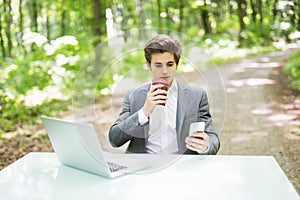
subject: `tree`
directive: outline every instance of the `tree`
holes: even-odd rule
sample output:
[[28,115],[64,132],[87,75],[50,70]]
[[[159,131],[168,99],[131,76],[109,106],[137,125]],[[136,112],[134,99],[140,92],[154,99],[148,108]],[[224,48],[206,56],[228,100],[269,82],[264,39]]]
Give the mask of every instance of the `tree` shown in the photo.
[[4,39],[2,33],[2,18],[1,13],[3,12],[0,12],[0,44],[2,56],[2,60],[5,60],[6,56],[6,53],[4,43]]
[[64,36],[66,32],[66,27],[68,22],[67,21],[67,11],[65,5],[64,6],[65,1],[62,1],[61,12],[60,27],[60,34],[58,35],[63,36]]
[[161,0],[157,0],[157,4],[158,8],[157,9],[157,13],[158,25],[159,29],[162,29],[161,12]]
[[105,11],[105,0],[104,2],[100,0],[93,0],[93,11],[94,17],[92,25],[93,27],[93,32],[97,39],[96,40],[94,43],[94,45],[96,45],[101,42],[101,36],[105,35],[106,31],[106,19],[104,9]]
[[140,33],[139,35],[141,40],[144,40],[146,37],[145,32],[144,28],[145,30],[145,21],[146,21],[145,17],[145,13],[142,4],[143,6],[143,0],[136,0],[136,5],[137,15],[139,20],[140,26]]
[[49,9],[47,9],[46,14],[46,36],[49,41],[51,38],[51,33],[50,18]]
[[260,24],[261,26],[263,22],[263,17],[262,6],[263,8],[262,4],[263,4],[262,0],[250,0],[250,4],[251,8],[252,11],[251,16],[253,22],[256,23],[257,19],[258,18],[259,18]]
[[183,0],[179,0],[179,21],[178,32],[183,32],[183,27],[184,29],[183,25],[184,21],[184,4]]
[[260,25],[264,24],[263,23],[263,19],[264,17],[262,9],[263,8],[263,4],[262,0],[257,0],[258,13],[260,18]]
[[298,8],[297,14],[298,16],[298,20],[297,22],[298,26],[297,24],[298,28],[297,28],[300,32],[300,0],[295,1],[297,2]]
[[244,46],[245,45],[244,43],[246,39],[244,36],[244,31],[246,30],[246,26],[244,22],[244,17],[246,17],[247,16],[246,11],[246,4],[245,0],[237,0],[238,6],[238,13],[239,23],[240,27],[238,41],[239,39],[239,44],[240,46]]
[[278,10],[277,11],[277,6],[278,0],[274,0],[273,9],[272,7],[273,19],[273,23],[274,25],[277,16]]
[[19,29],[17,41],[19,47],[21,47],[23,42],[22,39],[23,34],[24,30],[23,21],[24,21],[23,19],[22,4],[22,0],[19,0],[18,10],[19,12]]
[[27,5],[29,10],[29,13],[31,21],[30,20],[31,24],[31,30],[34,32],[38,32],[38,24],[37,20],[38,16],[38,5],[36,0],[30,0],[32,1],[27,1]]
[[206,2],[207,1],[204,1],[204,5],[202,6],[200,6],[200,13],[202,21],[203,27],[204,27],[205,35],[213,33],[212,32],[211,22],[210,20],[208,10],[208,6]]
[[[73,35],[80,39],[83,44],[97,44],[105,39],[107,34],[106,25],[106,8],[112,9],[112,13],[115,26],[114,28],[127,34],[129,29],[136,28],[140,28],[140,39],[144,39],[145,35],[144,28],[148,26],[156,27],[162,32],[163,28],[186,33],[191,36],[198,36],[204,34],[208,35],[212,33],[224,34],[228,33],[238,39],[241,46],[254,42],[265,40],[267,35],[282,37],[286,38],[293,31],[300,30],[300,0],[275,0],[271,1],[261,0],[191,0],[187,1],[181,0],[136,0],[132,1],[114,0],[89,0],[85,1],[79,0],[50,0],[46,1],[34,0],[0,0],[0,51],[2,57],[11,57],[14,55],[29,54],[32,52],[26,52],[22,46],[24,42],[22,38],[26,29],[43,34],[50,40],[65,35]],[[288,31],[281,28],[283,23],[291,25]],[[287,5],[287,9],[281,9],[282,5]],[[30,51],[35,49],[34,44]],[[125,41],[128,36],[124,35]],[[16,7],[10,5],[17,5]]]
[[295,24],[297,28],[298,31],[300,31],[300,0],[295,0],[294,3],[293,11],[295,16]]
[[250,0],[250,3],[252,11],[251,15],[252,17],[252,21],[255,22],[256,22],[257,13],[256,6],[256,0]]
[[5,31],[7,42],[7,47],[8,55],[9,57],[13,57],[12,54],[12,40],[11,29],[12,19],[11,10],[12,12],[11,4],[11,0],[3,0],[4,7],[4,11],[5,27]]

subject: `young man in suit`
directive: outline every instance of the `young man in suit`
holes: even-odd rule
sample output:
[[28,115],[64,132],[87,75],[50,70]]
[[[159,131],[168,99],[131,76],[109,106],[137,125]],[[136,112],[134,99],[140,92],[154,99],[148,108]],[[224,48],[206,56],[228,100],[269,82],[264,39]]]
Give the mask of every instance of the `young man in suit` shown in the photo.
[[[182,51],[182,47],[178,40],[166,35],[155,35],[147,44],[144,50],[147,65],[152,73],[152,81],[164,81],[169,83],[169,87],[168,91],[161,89],[162,84],[154,85],[150,83],[129,92],[126,96],[123,103],[123,108],[118,118],[110,129],[109,134],[110,143],[115,147],[119,147],[130,141],[126,152],[133,153],[150,153],[183,154],[215,154],[218,152],[220,145],[218,136],[215,132],[210,114],[207,96],[204,90],[189,86],[174,78],[178,67],[180,58]],[[205,122],[205,130],[200,132],[194,132],[192,136],[189,136],[189,129],[192,122]]]

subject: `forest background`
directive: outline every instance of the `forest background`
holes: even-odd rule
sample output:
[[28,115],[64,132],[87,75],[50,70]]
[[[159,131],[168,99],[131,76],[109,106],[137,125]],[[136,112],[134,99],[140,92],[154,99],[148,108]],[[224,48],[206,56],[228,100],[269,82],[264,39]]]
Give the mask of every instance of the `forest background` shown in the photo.
[[[192,45],[204,48],[214,63],[218,63],[268,51],[284,48],[291,42],[296,42],[300,37],[300,0],[157,0],[132,0],[128,1],[114,0],[50,0],[46,1],[34,0],[0,0],[0,127],[0,135],[7,132],[14,131],[23,126],[35,124],[39,119],[40,115],[50,115],[54,113],[69,109],[72,102],[72,92],[76,74],[87,58],[98,44],[106,43],[117,35],[122,37],[123,41],[135,40],[143,41],[148,39],[146,33],[147,28],[157,28],[158,32],[168,34],[176,32],[181,33],[190,38]],[[130,68],[144,62],[142,52],[125,55],[122,66],[116,69],[112,67],[107,70],[106,74],[96,86],[96,96],[109,95],[116,78],[127,72]],[[291,85],[295,88],[300,88],[299,54],[294,56],[286,70],[295,80]],[[100,60],[110,59],[109,53],[101,52]],[[89,88],[88,83],[82,83],[84,87]]]

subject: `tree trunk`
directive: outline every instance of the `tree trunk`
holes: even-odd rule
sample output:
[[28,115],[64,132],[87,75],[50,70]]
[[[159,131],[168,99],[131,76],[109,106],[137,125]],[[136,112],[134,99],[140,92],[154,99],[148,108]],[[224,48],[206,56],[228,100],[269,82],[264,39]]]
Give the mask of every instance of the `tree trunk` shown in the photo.
[[273,25],[275,21],[277,16],[277,6],[278,0],[274,0],[274,3],[272,11],[273,13]]
[[206,1],[204,1],[204,6],[201,6],[200,11],[202,22],[205,32],[205,35],[213,33],[212,32],[211,23],[209,19],[209,15],[207,7]]
[[245,30],[246,28],[246,26],[244,22],[245,12],[246,5],[245,0],[240,0],[236,1],[238,2],[238,13],[240,28],[240,32]]
[[[165,19],[166,19],[164,24],[166,25],[163,27],[168,27],[169,23],[173,23],[173,19],[172,21],[170,13],[170,8],[168,7],[166,7],[166,12],[167,14]],[[170,35],[172,31],[172,30],[168,28],[167,30],[167,34]]]
[[51,30],[50,22],[50,18],[48,10],[46,13],[46,32],[47,38],[50,42],[51,38],[51,34],[50,36],[51,31],[50,28]]
[[264,24],[263,23],[263,16],[264,18],[262,9],[263,8],[263,4],[262,0],[257,0],[258,8],[258,13],[260,17],[260,25]]
[[22,4],[22,0],[19,0],[19,5],[18,9],[19,13],[19,32],[17,38],[18,46],[21,47],[23,43],[22,37],[23,35],[24,30],[23,23],[23,19]]
[[184,14],[184,4],[183,0],[180,0],[179,3],[179,21],[178,32],[182,33],[183,32],[183,28]]
[[139,34],[140,40],[142,40],[146,39],[145,24],[146,19],[145,18],[145,14],[144,10],[142,6],[143,4],[143,0],[136,0],[136,8],[139,20],[140,20],[140,29]]
[[[11,29],[12,19],[11,10],[12,12],[11,5],[11,0],[3,0],[4,8],[4,16],[6,25],[5,30],[5,32],[7,40],[7,47],[8,55],[9,57],[13,57],[12,52],[12,46]],[[7,12],[6,7],[7,5],[8,10]]]
[[[217,33],[218,29],[217,28],[219,24],[220,20],[220,16],[224,15],[223,14],[223,5],[222,3],[224,2],[216,0],[212,0],[212,4],[213,3],[218,6],[217,7],[213,7],[213,11],[212,11],[214,23],[214,26],[212,26],[212,33]],[[224,18],[221,19],[224,20]]]
[[298,18],[297,13],[297,1],[295,0],[294,2],[294,6],[289,6],[289,9],[291,13],[290,22],[291,23],[293,27],[297,27],[297,16]]
[[162,23],[160,13],[161,15],[161,0],[157,0],[158,11],[157,15],[158,13],[158,26],[160,30],[158,31],[161,31],[162,27]]
[[99,0],[94,0],[93,3],[93,8],[94,20],[92,24],[93,28],[94,35],[98,37],[97,38],[95,42],[94,41],[94,45],[98,45],[101,41],[101,36],[103,36],[106,32],[106,20],[105,15],[103,11],[104,7],[105,8],[103,4],[100,3],[103,1]]
[[[96,37],[96,39],[97,40],[93,41],[93,46],[96,47],[101,43],[101,37],[104,35],[106,35],[106,12],[104,12],[105,7],[106,6],[101,3],[105,2],[104,3],[106,2],[102,0],[93,0],[93,11],[94,19],[92,25],[93,32]],[[101,70],[105,68],[102,67],[99,67],[99,64],[102,62],[101,59],[103,55],[102,51],[106,50],[103,48],[95,48],[94,51],[95,55],[95,59],[93,64],[94,66],[94,74],[101,74]]]
[[230,2],[231,2],[231,0],[227,0],[228,4],[228,9],[230,17],[233,13],[233,7]]
[[298,9],[297,16],[298,14],[297,26],[297,30],[300,31],[300,0],[297,0]]
[[38,16],[38,11],[37,4],[36,0],[30,0],[32,1],[27,1],[27,5],[29,9],[29,13],[31,21],[31,30],[34,32],[38,32],[38,24],[37,20]]
[[256,22],[257,11],[256,10],[256,2],[253,2],[256,0],[250,0],[250,3],[252,11],[251,17],[252,15],[252,21],[255,22]]
[[238,4],[238,13],[240,28],[239,35],[238,40],[239,38],[239,44],[240,46],[244,46],[245,45],[244,43],[246,39],[246,38],[243,37],[243,32],[245,31],[246,27],[245,23],[244,22],[244,18],[246,15],[246,10],[245,12],[246,7],[246,3],[245,0],[237,0]]
[[[37,22],[38,14],[38,8],[37,1],[35,0],[30,0],[32,1],[27,1],[27,6],[29,10],[30,22],[30,27],[32,32],[38,32],[38,20]],[[34,43],[32,43],[31,46],[31,51],[35,51],[37,47],[38,46]]]
[[200,21],[202,20],[201,15],[198,14],[198,12],[197,10],[197,14],[194,14],[195,17],[191,18],[193,17],[190,17],[190,21],[189,25],[186,26],[189,27],[196,25],[195,24],[199,27],[201,27],[202,22]]
[[67,15],[66,10],[64,7],[64,5],[61,6],[63,6],[61,15],[60,24],[60,36],[64,36],[66,32],[65,31],[67,21],[66,18],[66,13]]
[[2,33],[2,19],[1,21],[2,17],[1,16],[2,12],[0,12],[0,45],[1,49],[2,59],[4,61],[6,57],[6,52],[4,44],[4,41]]

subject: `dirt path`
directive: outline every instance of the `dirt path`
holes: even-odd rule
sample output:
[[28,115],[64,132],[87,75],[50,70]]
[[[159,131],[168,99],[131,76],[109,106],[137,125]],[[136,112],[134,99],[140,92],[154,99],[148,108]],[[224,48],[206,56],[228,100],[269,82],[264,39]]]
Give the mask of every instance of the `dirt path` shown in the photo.
[[221,139],[221,148],[218,154],[235,155],[270,155],[275,157],[299,193],[300,191],[300,135],[291,134],[294,128],[300,125],[300,98],[289,89],[286,75],[282,72],[282,67],[285,63],[284,62],[295,50],[286,50],[288,51],[275,52],[262,55],[232,63],[228,63],[220,67],[222,75],[225,81],[226,89],[226,101],[227,107],[224,128],[220,135]]
[[[203,69],[202,73],[208,87],[210,96],[212,101],[211,110],[221,141],[221,148],[218,154],[235,155],[269,155],[274,156],[297,190],[300,194],[300,135],[291,134],[291,130],[300,125],[300,98],[287,87],[287,79],[282,70],[285,60],[296,50],[284,50],[286,51],[274,52],[217,66],[218,72],[222,79],[222,87],[216,82],[216,68],[212,69],[208,68]],[[10,139],[0,140],[0,169],[31,151],[52,151],[52,149],[42,125],[38,125],[34,127],[24,128],[16,132],[18,134]],[[97,126],[99,130],[101,142],[105,150],[114,151],[107,142],[107,131],[114,120],[121,107],[122,99],[122,95],[120,94],[112,99],[102,99],[96,104]],[[195,80],[195,73],[187,73],[181,76],[186,80]],[[89,121],[88,108],[82,111],[82,117]],[[70,119],[74,118],[73,113],[65,113],[62,118]],[[188,81],[192,84],[197,84],[197,81]],[[11,133],[4,136],[11,136]],[[110,106],[113,101],[113,107]]]

